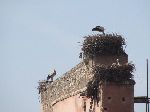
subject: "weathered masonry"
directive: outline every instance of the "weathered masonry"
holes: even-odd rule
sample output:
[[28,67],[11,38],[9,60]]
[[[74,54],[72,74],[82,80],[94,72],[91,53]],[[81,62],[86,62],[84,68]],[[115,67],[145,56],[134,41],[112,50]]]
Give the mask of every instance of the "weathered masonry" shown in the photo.
[[135,82],[134,82],[132,73],[134,69],[134,65],[128,62],[128,56],[125,52],[123,48],[125,44],[125,40],[120,35],[114,34],[96,34],[98,35],[86,36],[84,40],[81,55],[82,53],[82,62],[77,65],[58,79],[52,82],[48,82],[44,81],[39,82],[39,89],[41,97],[41,111],[44,112],[134,112],[134,86]]

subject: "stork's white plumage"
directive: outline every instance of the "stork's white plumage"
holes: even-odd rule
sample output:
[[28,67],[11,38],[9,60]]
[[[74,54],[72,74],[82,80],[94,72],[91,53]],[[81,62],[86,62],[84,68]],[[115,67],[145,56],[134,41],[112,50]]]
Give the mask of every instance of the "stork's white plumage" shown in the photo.
[[115,60],[117,61],[117,65],[120,66],[119,59]]
[[116,59],[116,63],[112,63],[111,67],[114,67],[121,66],[119,62],[119,59]]
[[117,64],[116,63],[112,63],[111,67],[115,67]]

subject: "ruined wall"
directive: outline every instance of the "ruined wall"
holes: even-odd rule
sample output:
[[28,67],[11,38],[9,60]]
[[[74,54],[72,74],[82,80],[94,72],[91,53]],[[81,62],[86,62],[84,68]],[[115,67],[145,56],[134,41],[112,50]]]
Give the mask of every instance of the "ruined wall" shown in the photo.
[[50,84],[45,85],[47,86],[47,90],[42,92],[41,95],[41,101],[44,112],[52,112],[52,106],[56,104],[58,102],[68,98],[72,96],[74,96],[78,94],[86,89],[86,85],[89,80],[92,76],[91,71],[91,67],[87,66],[82,62],[80,63],[69,71],[69,72],[66,73],[61,77]]

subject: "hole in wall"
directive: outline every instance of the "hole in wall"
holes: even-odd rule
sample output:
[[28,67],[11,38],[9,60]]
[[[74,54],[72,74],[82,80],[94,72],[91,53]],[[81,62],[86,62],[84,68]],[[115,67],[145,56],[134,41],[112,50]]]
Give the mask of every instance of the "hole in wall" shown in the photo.
[[84,101],[84,107],[83,105],[84,111],[85,112],[86,112],[86,101]]
[[108,97],[108,100],[111,100],[111,97]]
[[125,97],[122,97],[122,101],[125,102]]
[[104,109],[105,110],[107,110],[106,106]]

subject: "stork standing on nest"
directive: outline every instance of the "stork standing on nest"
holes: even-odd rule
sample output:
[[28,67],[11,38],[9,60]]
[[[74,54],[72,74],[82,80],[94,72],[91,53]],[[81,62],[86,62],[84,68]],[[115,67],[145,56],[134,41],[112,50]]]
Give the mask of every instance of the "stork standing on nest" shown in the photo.
[[101,32],[104,34],[105,34],[104,31],[105,30],[104,27],[100,26],[96,26],[96,27],[92,29],[92,31],[96,31]]

